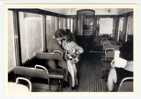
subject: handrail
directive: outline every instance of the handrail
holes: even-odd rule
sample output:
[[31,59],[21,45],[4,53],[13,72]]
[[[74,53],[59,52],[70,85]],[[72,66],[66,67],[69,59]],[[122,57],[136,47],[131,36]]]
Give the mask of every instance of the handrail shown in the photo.
[[120,83],[120,85],[119,85],[118,89],[119,91],[123,83],[127,80],[133,80],[133,77],[126,77],[125,79],[124,77]]
[[21,80],[26,81],[29,85],[29,90],[31,93],[32,89],[32,85],[30,80],[26,78],[22,77],[17,77],[16,80],[16,84],[18,84],[19,80]]

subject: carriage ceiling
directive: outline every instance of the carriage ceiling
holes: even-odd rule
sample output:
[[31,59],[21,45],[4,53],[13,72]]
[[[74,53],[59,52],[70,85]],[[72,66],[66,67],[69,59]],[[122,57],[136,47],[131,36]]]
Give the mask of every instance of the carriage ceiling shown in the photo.
[[[95,14],[98,15],[117,15],[122,14],[133,11],[133,9],[129,9],[125,8],[126,9],[120,8],[114,8],[110,9],[106,8],[103,8],[99,9],[92,9],[95,10]],[[77,8],[55,8],[49,9],[51,8],[46,8],[43,10],[46,10],[58,13],[62,14],[71,15],[76,15],[77,10],[81,10]]]

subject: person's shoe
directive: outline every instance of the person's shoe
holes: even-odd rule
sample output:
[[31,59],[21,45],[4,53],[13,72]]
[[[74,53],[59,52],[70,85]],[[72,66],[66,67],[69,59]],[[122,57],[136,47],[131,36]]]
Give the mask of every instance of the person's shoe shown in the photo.
[[76,88],[75,87],[71,87],[72,90],[76,90]]
[[78,90],[78,87],[80,86],[76,85],[75,86],[70,88],[73,90]]

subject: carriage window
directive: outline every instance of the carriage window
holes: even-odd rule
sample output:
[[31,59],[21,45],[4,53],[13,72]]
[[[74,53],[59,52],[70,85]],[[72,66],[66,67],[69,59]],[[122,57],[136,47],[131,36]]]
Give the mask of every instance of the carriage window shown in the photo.
[[72,18],[68,18],[67,21],[67,29],[70,29],[72,33],[73,31],[73,19]]
[[100,28],[100,35],[105,34],[112,34],[113,26],[113,19],[111,18],[102,18],[99,20]]
[[22,63],[35,56],[34,55],[38,52],[43,51],[43,25],[42,16],[37,14],[26,13],[20,12],[19,14],[20,30],[21,46],[21,51]]

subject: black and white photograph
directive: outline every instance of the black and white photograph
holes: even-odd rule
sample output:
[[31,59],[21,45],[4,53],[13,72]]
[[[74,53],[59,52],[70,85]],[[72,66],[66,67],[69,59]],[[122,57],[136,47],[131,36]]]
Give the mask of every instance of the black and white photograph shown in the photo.
[[16,89],[17,93],[44,92],[112,92],[134,92],[134,77],[133,60],[134,53],[133,49],[134,37],[134,8],[118,8],[108,8],[104,7],[100,8],[90,7],[77,7],[52,8],[47,6],[46,8],[31,7],[27,8],[21,7],[16,8],[12,7],[7,9],[7,20],[8,42],[8,66],[7,77],[8,75],[7,85],[8,93],[14,94]]

